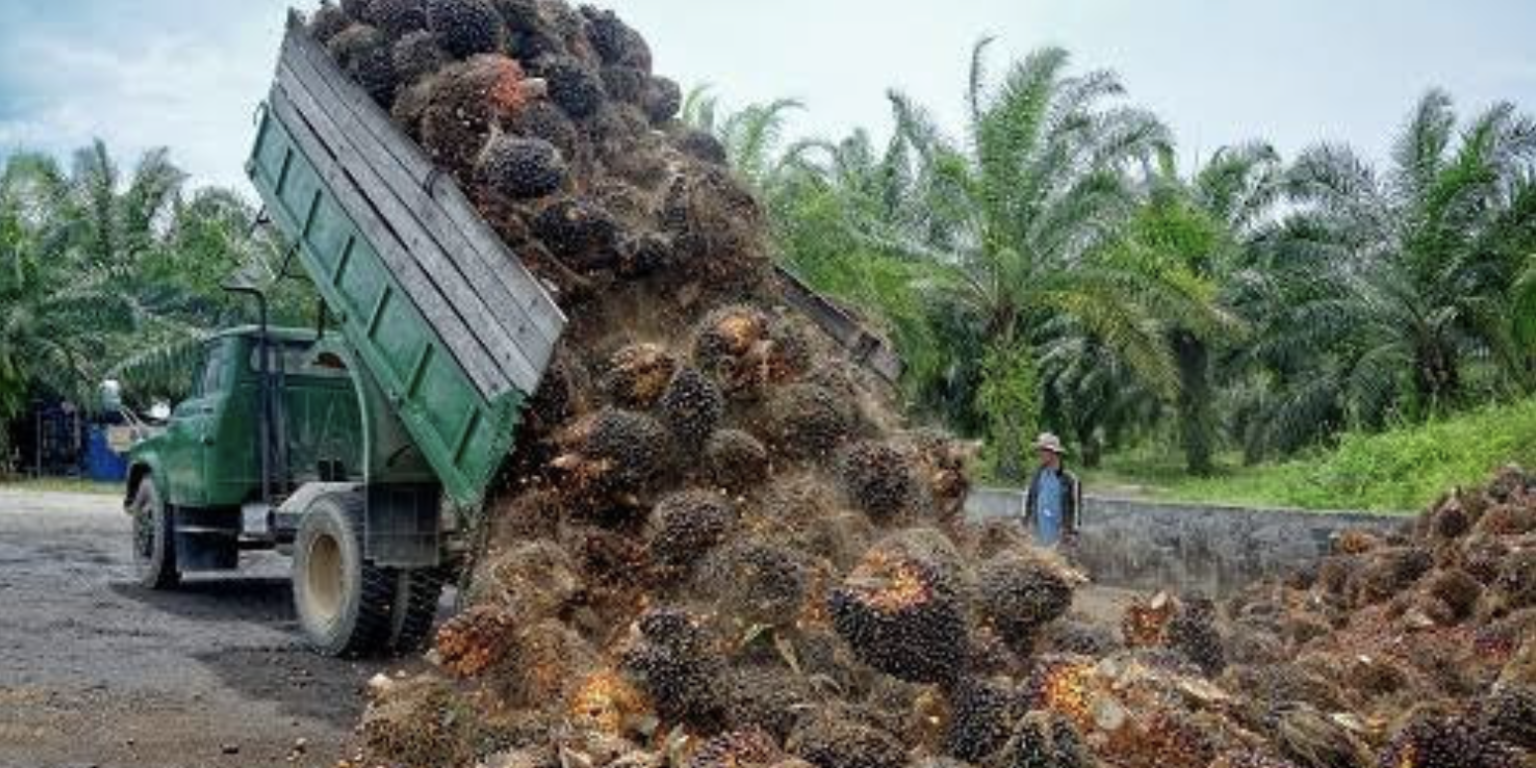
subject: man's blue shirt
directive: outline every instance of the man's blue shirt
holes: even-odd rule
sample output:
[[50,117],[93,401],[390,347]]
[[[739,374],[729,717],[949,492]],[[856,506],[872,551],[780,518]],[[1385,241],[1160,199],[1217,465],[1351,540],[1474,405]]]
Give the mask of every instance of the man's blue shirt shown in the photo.
[[1039,471],[1034,535],[1041,546],[1055,546],[1062,538],[1064,485],[1058,472],[1050,470]]

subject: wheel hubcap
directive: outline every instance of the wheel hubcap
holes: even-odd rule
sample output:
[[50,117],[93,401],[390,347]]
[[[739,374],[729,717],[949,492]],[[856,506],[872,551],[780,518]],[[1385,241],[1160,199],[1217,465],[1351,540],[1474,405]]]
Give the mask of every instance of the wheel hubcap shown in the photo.
[[339,543],[331,536],[323,535],[318,537],[310,544],[305,575],[310,601],[319,619],[328,623],[334,620],[340,612],[342,600],[342,555]]

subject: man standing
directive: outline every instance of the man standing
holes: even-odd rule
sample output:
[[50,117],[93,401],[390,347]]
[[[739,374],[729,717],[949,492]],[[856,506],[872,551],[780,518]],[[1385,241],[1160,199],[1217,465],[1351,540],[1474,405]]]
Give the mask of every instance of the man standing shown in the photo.
[[1070,546],[1075,543],[1080,523],[1081,495],[1080,483],[1074,475],[1064,469],[1062,461],[1065,451],[1058,436],[1045,432],[1037,440],[1034,446],[1039,453],[1040,467],[1031,479],[1025,506],[1024,524],[1041,547],[1055,548],[1061,545]]

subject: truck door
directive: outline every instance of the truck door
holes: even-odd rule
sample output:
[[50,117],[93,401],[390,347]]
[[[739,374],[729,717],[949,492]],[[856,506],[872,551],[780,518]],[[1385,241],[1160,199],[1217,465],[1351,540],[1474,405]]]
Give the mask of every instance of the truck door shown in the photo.
[[209,497],[208,459],[211,455],[220,409],[227,395],[226,377],[229,339],[221,339],[208,345],[204,361],[194,381],[191,396],[176,407],[169,422],[164,461],[167,470],[171,504],[195,507],[207,505]]

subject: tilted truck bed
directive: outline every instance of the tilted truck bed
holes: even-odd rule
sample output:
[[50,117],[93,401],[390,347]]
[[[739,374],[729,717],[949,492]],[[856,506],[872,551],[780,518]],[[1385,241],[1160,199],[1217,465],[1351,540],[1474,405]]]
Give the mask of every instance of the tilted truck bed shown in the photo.
[[452,179],[437,170],[423,152],[362,90],[348,80],[324,49],[310,37],[298,13],[291,13],[276,76],[247,169],[271,218],[288,239],[358,357],[382,391],[452,499],[464,504],[478,504],[511,445],[523,402],[537,387],[567,321],[551,297],[481,218]]

